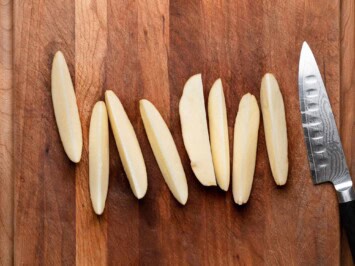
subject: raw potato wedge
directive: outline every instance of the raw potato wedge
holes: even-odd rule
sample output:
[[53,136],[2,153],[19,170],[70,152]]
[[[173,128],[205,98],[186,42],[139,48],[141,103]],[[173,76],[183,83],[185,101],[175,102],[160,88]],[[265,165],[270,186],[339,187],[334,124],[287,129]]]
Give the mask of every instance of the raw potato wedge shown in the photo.
[[92,112],[90,124],[89,139],[89,181],[90,195],[93,208],[96,214],[100,215],[103,213],[107,196],[109,181],[109,148],[108,125],[108,120],[106,107],[104,101],[100,101],[95,104]]
[[107,106],[110,123],[113,131],[114,136],[121,160],[132,190],[135,196],[139,199],[143,198],[145,196],[147,189],[147,175],[145,163],[139,143],[133,127],[118,97],[114,93],[113,91],[108,90],[105,94],[105,99]]
[[171,134],[165,122],[158,111],[152,103],[147,100],[140,100],[140,111],[141,115],[147,135],[155,157],[165,180],[170,190],[174,196],[182,205],[186,204],[188,197],[188,188],[185,173],[178,152]]
[[260,111],[255,97],[248,93],[241,98],[235,123],[234,134],[233,168],[233,195],[235,203],[241,205],[247,202],[249,198],[252,186],[255,168],[257,145],[259,124],[260,120]]
[[213,85],[209,94],[208,103],[208,110],[209,124],[212,155],[213,161],[217,182],[219,186],[222,190],[227,191],[229,187],[230,179],[230,165],[229,142],[228,132],[227,115],[225,99],[221,79],[217,79]]
[[274,179],[277,185],[283,185],[286,183],[288,174],[288,147],[287,130],[283,98],[276,79],[272,74],[266,73],[263,78],[261,85],[261,106],[265,131],[267,150],[271,168]]
[[65,151],[70,160],[76,163],[80,162],[82,151],[83,142],[82,139],[82,130],[79,115],[74,88],[66,61],[62,52],[58,51],[55,55],[53,61],[51,75],[51,89],[54,112],[61,140]]
[[209,186],[216,186],[216,181],[211,152],[206,115],[201,74],[196,74],[189,79],[185,84],[182,96],[179,105],[179,111],[181,123],[183,140],[187,152],[191,162],[191,166],[194,173],[202,185]]

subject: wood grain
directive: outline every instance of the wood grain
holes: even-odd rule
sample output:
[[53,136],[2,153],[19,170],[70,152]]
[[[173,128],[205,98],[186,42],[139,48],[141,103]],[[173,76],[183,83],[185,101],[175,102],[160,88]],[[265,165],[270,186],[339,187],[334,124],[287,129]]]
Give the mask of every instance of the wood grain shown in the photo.
[[13,170],[13,129],[12,125],[13,119],[13,111],[12,107],[13,97],[12,93],[13,91],[12,77],[13,69],[13,61],[12,54],[13,50],[12,41],[13,32],[12,23],[12,0],[1,0],[0,3],[0,104],[0,156],[1,160],[0,167],[0,186],[2,190],[0,194],[0,265],[9,265],[13,264],[13,210],[14,193]]
[[96,102],[103,99],[106,65],[107,41],[107,10],[106,1],[85,1],[77,0],[75,3],[75,56],[75,83],[76,93],[83,133],[83,152],[81,161],[77,166],[75,175],[76,185],[76,263],[79,265],[105,265],[107,262],[107,217],[108,209],[102,216],[98,217],[93,211],[89,193],[88,152],[89,129],[92,110]]
[[[138,104],[138,100],[141,96],[141,91],[138,84],[138,43],[138,33],[137,29],[138,21],[138,3],[136,0],[132,1],[120,1],[108,0],[108,41],[106,80],[106,88],[114,91],[120,99],[128,115],[137,134],[137,126],[139,117]],[[108,206],[108,235],[107,246],[110,251],[108,255],[110,264],[116,265],[138,264],[139,260],[139,203],[132,192],[118,155],[116,144],[111,133],[110,138],[110,184],[108,198],[107,202]],[[150,184],[148,178],[148,193]]]
[[[138,0],[138,22],[137,26],[138,36],[138,62],[139,66],[138,77],[138,87],[141,92],[140,98],[145,98],[152,102],[161,113],[161,115],[170,127],[170,113],[164,110],[170,110],[169,82],[168,69],[169,29],[169,1],[152,0]],[[154,264],[157,265],[166,265],[175,260],[171,257],[172,253],[167,249],[175,244],[169,245],[164,244],[170,242],[176,231],[170,215],[171,203],[178,205],[175,201],[165,183],[162,175],[156,162],[145,132],[142,120],[138,112],[138,128],[137,132],[139,135],[144,157],[147,165],[148,181],[148,191],[146,196],[141,203],[139,210],[139,264],[144,265]],[[137,97],[134,108],[138,111],[138,99]]]
[[[15,207],[14,264],[138,265],[247,265],[251,264],[284,265],[338,265],[340,261],[340,234],[336,195],[331,185],[312,186],[299,113],[297,78],[299,54],[302,42],[306,40],[312,47],[324,78],[336,118],[340,125],[348,159],[354,169],[353,117],[347,113],[352,104],[353,70],[346,70],[354,43],[346,33],[351,30],[354,5],[351,1],[323,0],[322,4],[309,0],[274,1],[184,0],[173,1],[145,0],[26,1],[14,0],[14,46],[13,99]],[[262,74],[273,71],[278,80],[284,97],[288,126],[290,171],[288,185],[283,188],[277,188],[272,178],[267,156],[263,125],[260,129],[256,172],[250,202],[245,207],[237,207],[233,202],[231,192],[224,193],[217,188],[202,187],[194,176],[182,140],[178,106],[184,84],[190,75],[202,72],[206,98],[215,79],[221,76],[227,101],[230,142],[232,148],[233,127],[239,101],[243,94],[251,91],[258,99]],[[98,218],[92,210],[88,186],[88,128],[93,105],[103,98],[105,89],[111,89],[119,96],[136,131],[148,170],[148,191],[146,197],[139,201],[133,195],[119,158],[112,134],[110,134],[110,186],[104,215]],[[83,131],[84,148],[81,162],[76,166],[69,161],[63,150],[55,122],[50,93],[50,72],[53,55],[58,49],[62,50],[67,60],[75,87]],[[186,207],[181,207],[172,196],[164,181],[149,145],[139,113],[138,101],[143,98],[150,100],[161,113],[170,128],[182,159],[189,186],[189,199]],[[0,136],[10,139],[11,135],[2,130]],[[6,243],[11,249],[11,237]],[[6,164],[8,174],[12,166]],[[340,14],[347,19],[340,21]]]
[[[295,139],[302,134],[300,123],[297,84],[296,79],[301,42],[306,39],[313,47],[319,56],[321,65],[326,66],[323,70],[333,100],[334,112],[339,114],[339,69],[339,61],[336,57],[338,46],[336,40],[338,21],[330,19],[337,13],[338,3],[333,2],[323,6],[322,10],[306,0],[302,5],[298,0],[286,4],[282,1],[266,2],[262,5],[251,2],[241,4],[222,1],[208,7],[208,1],[171,2],[170,27],[169,71],[172,82],[170,89],[175,98],[176,107],[184,83],[189,76],[202,70],[207,92],[215,78],[222,76],[226,91],[229,114],[229,127],[233,126],[238,101],[243,94],[249,91],[258,96],[261,77],[267,71],[275,72],[283,91],[287,108],[289,135],[290,139]],[[231,199],[216,191],[200,190],[192,179],[188,189],[193,190],[187,208],[195,203],[195,216],[207,218],[199,225],[201,236],[195,236],[193,246],[201,246],[200,250],[188,245],[188,250],[196,249],[195,261],[210,262],[207,260],[217,261],[216,254],[226,254],[225,249],[216,247],[215,242],[227,242],[232,248],[228,257],[230,264],[262,264],[284,264],[292,262],[296,265],[301,264],[328,264],[336,263],[340,245],[334,241],[339,235],[338,225],[331,220],[322,218],[335,215],[336,205],[335,195],[330,186],[316,187],[312,186],[303,141],[290,141],[290,177],[288,185],[282,189],[277,189],[272,180],[266,154],[263,131],[260,135],[256,174],[251,199],[247,207],[239,208],[227,201]],[[217,214],[222,209],[229,210],[226,224],[222,222],[223,216],[216,215],[211,207],[216,206]],[[318,249],[329,245],[328,257],[316,256],[322,252]],[[220,234],[208,234],[222,223],[224,227]],[[319,230],[313,241],[306,241],[316,232],[305,224],[315,226]],[[325,35],[313,32],[331,31],[335,36],[329,40]],[[320,237],[323,227],[333,228]],[[189,224],[196,224],[195,220],[202,221],[197,218],[188,218]],[[226,226],[229,236],[228,240],[219,236],[226,232]],[[328,21],[324,25],[314,24],[315,20]],[[290,223],[290,214],[299,222]],[[288,19],[292,20],[292,24],[282,23]],[[184,166],[189,164],[184,156]],[[326,204],[319,198],[328,199]],[[181,138],[179,133],[174,137]],[[227,47],[227,51],[223,51],[223,47]],[[222,41],[224,46],[218,45]],[[294,37],[288,38],[289,34]]]
[[[354,1],[350,0],[341,1],[341,82],[341,119],[340,123],[341,131],[341,138],[349,169],[355,183],[355,141],[354,137],[355,133],[354,121],[355,117],[355,41],[355,6]],[[342,232],[342,240],[341,261],[342,265],[353,265],[353,263],[345,232]]]
[[71,265],[75,263],[75,175],[76,169],[75,164],[69,162],[64,152],[59,136],[54,116],[50,90],[50,77],[52,60],[55,52],[60,49],[66,57],[72,77],[74,73],[74,36],[74,2],[70,0],[62,1],[28,1],[16,0],[14,4],[14,70],[14,132],[14,155],[15,205],[14,264],[19,265],[53,265],[62,264]]

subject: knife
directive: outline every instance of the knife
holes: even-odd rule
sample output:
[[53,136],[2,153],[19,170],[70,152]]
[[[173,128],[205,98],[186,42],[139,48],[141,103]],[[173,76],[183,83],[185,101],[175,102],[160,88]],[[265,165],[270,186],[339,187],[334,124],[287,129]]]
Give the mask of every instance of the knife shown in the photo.
[[299,89],[300,108],[301,112],[303,131],[308,153],[308,157],[313,183],[318,184],[326,182],[330,182],[334,185],[339,201],[339,207],[340,221],[346,232],[354,263],[355,261],[355,194],[352,182],[346,162],[342,146],[329,100],[323,81],[314,56],[308,44],[304,41],[300,56],[298,81]]

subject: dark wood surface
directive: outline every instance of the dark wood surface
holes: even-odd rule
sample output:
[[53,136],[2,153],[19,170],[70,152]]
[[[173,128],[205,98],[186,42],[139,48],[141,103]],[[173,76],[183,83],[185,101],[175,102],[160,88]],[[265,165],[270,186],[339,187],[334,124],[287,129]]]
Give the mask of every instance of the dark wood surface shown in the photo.
[[[340,115],[341,137],[344,150],[349,168],[354,182],[355,182],[355,125],[355,49],[355,3],[351,0],[341,1],[341,34],[340,38],[341,48],[341,90]],[[341,265],[353,265],[353,261],[348,247],[348,243],[344,231],[342,231]]]
[[[209,1],[205,0],[175,1],[142,0],[128,1],[69,1],[31,1],[17,0],[13,2],[1,1],[1,15],[1,38],[8,41],[0,48],[1,102],[1,123],[1,183],[8,193],[1,193],[1,228],[1,264],[77,264],[81,265],[116,264],[187,264],[233,265],[237,264],[298,265],[338,265],[342,254],[342,263],[349,263],[349,253],[340,248],[340,233],[336,195],[331,185],[313,186],[310,177],[299,113],[297,79],[299,52],[303,40],[307,40],[314,52],[323,75],[337,121],[340,126],[349,165],[354,170],[353,112],[354,94],[354,35],[354,5],[351,0],[342,2],[330,0],[316,1],[306,0],[278,1]],[[187,77],[202,72],[206,96],[215,78],[222,77],[226,96],[231,145],[234,121],[239,101],[244,92],[252,92],[258,99],[262,74],[272,71],[277,78],[284,96],[288,126],[290,171],[287,187],[275,187],[269,167],[262,123],[260,129],[256,172],[250,201],[245,207],[237,207],[233,202],[231,192],[225,193],[218,189],[202,187],[193,175],[182,140],[178,110],[178,103]],[[148,193],[143,200],[137,201],[131,192],[111,134],[110,143],[110,188],[104,215],[98,218],[92,211],[88,187],[88,130],[91,111],[96,101],[102,100],[105,89],[114,90],[120,98],[136,131],[142,148],[148,171]],[[59,48],[65,54],[75,86],[83,130],[84,146],[82,160],[77,166],[71,163],[64,153],[54,119],[50,90],[50,72],[53,55]],[[176,142],[188,178],[189,199],[186,207],[181,207],[171,195],[163,180],[146,137],[138,108],[138,100],[146,98],[153,102],[166,120]],[[11,31],[11,15],[12,5],[14,26]]]

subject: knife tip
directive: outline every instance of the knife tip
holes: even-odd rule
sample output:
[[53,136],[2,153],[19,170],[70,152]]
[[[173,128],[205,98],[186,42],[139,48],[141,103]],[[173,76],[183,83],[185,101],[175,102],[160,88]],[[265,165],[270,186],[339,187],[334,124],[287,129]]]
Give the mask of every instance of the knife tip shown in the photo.
[[306,60],[313,57],[314,58],[313,54],[310,47],[306,41],[304,41],[302,45],[302,47],[300,55],[300,66],[302,65],[302,61],[304,64],[305,60]]
[[310,49],[310,48],[307,42],[305,40],[302,45],[302,50],[306,49]]

